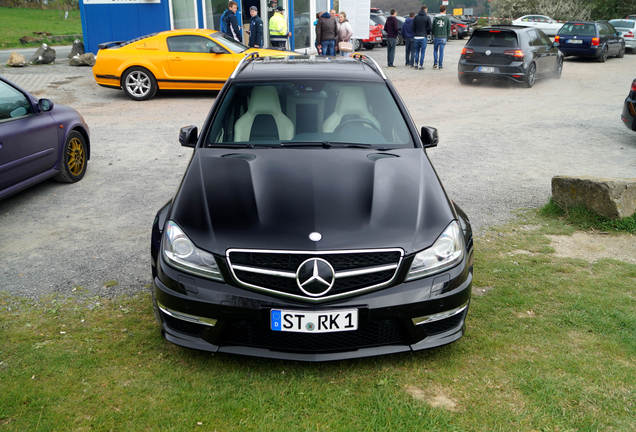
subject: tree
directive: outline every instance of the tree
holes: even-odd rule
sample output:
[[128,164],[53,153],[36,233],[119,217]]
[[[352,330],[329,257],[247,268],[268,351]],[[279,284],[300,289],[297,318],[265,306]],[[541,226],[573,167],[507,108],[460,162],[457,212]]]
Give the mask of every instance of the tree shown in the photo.
[[[491,0],[491,6],[493,15],[509,18],[516,18],[520,16],[531,14],[538,14],[547,15],[555,19],[565,20],[578,19],[589,19],[592,7],[590,0]],[[625,0],[615,0],[619,2]]]

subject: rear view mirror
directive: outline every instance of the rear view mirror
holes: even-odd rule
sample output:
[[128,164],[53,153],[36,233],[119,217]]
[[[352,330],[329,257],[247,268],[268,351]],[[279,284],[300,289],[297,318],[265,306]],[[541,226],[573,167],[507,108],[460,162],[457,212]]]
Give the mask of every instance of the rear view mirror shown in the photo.
[[196,126],[190,125],[191,126],[181,127],[179,135],[179,141],[182,146],[194,148],[196,145],[198,137],[198,130]]
[[431,127],[427,126],[423,126],[421,129],[421,140],[424,148],[436,147],[439,141],[438,132],[436,128]]

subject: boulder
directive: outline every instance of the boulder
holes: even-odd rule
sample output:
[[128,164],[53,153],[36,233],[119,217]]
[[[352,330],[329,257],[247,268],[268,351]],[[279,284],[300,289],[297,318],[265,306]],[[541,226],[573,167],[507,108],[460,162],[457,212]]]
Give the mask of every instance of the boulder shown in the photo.
[[43,43],[31,58],[30,61],[31,64],[49,64],[54,62],[56,57],[56,53],[54,49],[50,47],[45,43]]
[[614,219],[632,216],[636,211],[636,178],[625,179],[555,176],[552,180],[552,192],[553,200],[564,209],[574,206],[583,206],[603,216]]
[[73,43],[72,48],[69,54],[68,53],[68,58],[71,58],[76,56],[77,55],[81,55],[85,53],[85,48],[83,42],[78,39],[75,39]]
[[74,66],[93,66],[95,63],[95,58],[94,54],[90,53],[84,53],[86,54],[77,55],[73,57],[69,60],[69,65]]
[[9,57],[7,62],[7,66],[16,67],[23,67],[27,65],[25,57],[17,53],[11,53]]

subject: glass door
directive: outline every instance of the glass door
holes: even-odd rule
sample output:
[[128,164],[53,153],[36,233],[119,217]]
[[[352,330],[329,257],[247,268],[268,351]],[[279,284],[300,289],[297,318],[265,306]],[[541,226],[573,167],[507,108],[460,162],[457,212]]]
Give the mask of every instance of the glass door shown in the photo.
[[228,0],[203,0],[204,14],[203,12],[204,20],[204,27],[208,29],[216,30],[220,30],[220,18],[223,13],[227,8],[228,4]]
[[310,11],[310,0],[294,0],[294,14],[293,18],[294,28],[293,40],[294,44],[293,48],[296,50],[308,49],[311,45],[311,35],[313,28],[313,21]]
[[182,29],[197,28],[197,7],[196,0],[170,0],[170,11],[171,25],[172,29]]

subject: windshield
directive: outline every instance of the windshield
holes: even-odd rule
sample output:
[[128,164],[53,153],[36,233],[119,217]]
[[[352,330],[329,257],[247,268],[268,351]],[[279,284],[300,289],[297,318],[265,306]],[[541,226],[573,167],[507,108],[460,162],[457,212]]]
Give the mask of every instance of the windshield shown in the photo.
[[241,53],[249,48],[248,47],[237,41],[225,34],[220,32],[209,35],[214,39],[219,42],[224,46],[228,48],[232,51],[236,53]]
[[356,147],[389,148],[413,148],[414,143],[404,118],[385,83],[376,83],[337,81],[303,81],[248,83],[234,83],[223,100],[206,137],[207,146],[287,147],[318,146],[328,147],[352,145]]
[[595,24],[571,23],[564,24],[559,32],[559,35],[566,35],[589,36],[596,37],[596,28]]
[[609,23],[613,25],[616,28],[620,28],[633,29],[636,25],[636,21],[630,20],[610,20]]
[[516,48],[518,44],[516,33],[511,31],[495,30],[478,30],[473,35],[466,46],[489,47],[495,47]]

